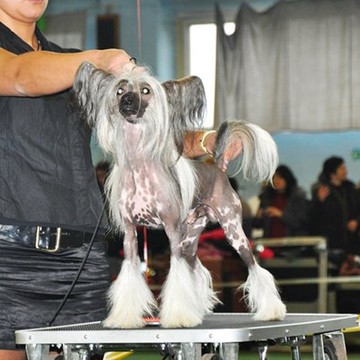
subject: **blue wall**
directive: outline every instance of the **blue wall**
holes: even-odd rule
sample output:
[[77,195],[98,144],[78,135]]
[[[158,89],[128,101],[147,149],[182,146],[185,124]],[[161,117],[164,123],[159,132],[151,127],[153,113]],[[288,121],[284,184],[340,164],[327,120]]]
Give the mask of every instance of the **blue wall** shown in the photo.
[[[178,40],[176,30],[177,16],[184,17],[195,14],[200,17],[207,16],[213,17],[215,4],[219,3],[225,15],[229,20],[233,20],[242,3],[246,2],[259,11],[265,10],[274,4],[277,0],[252,0],[248,1],[240,0],[121,0],[50,0],[46,14],[65,14],[71,12],[86,10],[88,14],[86,48],[96,48],[96,39],[95,35],[96,25],[96,16],[109,12],[120,15],[120,46],[130,54],[142,60],[144,64],[151,67],[153,71],[160,79],[164,80],[176,77],[178,67],[176,49]],[[137,28],[138,22],[137,5],[138,1],[141,3],[141,44],[139,44]]]
[[[95,36],[96,16],[109,11],[120,14],[120,37],[121,47],[127,50],[129,54],[138,58],[146,65],[151,67],[155,75],[164,80],[187,74],[178,74],[177,47],[178,42],[176,24],[176,15],[184,16],[198,14],[200,19],[205,15],[213,15],[215,0],[141,0],[141,18],[142,36],[141,47],[139,46],[137,28],[137,0],[76,0],[50,0],[47,13],[58,14],[83,10],[88,10],[86,48],[92,48],[96,47]],[[331,155],[340,155],[345,159],[349,170],[349,178],[356,182],[360,182],[360,160],[354,160],[352,154],[354,149],[360,149],[360,130],[351,132],[317,133],[279,133],[274,135],[279,150],[280,162],[288,165],[292,168],[302,187],[308,192],[312,183],[316,180],[324,160]],[[241,0],[217,0],[228,20],[233,20],[242,2]],[[273,5],[277,0],[253,0],[247,2],[256,9],[262,11]],[[248,198],[257,194],[260,187],[241,182],[244,197]],[[100,159],[101,155],[94,145],[94,164]]]

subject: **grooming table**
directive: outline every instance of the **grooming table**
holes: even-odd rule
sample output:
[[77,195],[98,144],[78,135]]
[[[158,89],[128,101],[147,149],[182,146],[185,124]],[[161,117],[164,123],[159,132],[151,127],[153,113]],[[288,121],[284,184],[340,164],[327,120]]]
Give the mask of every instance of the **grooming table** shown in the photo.
[[[98,322],[43,328],[20,330],[16,331],[16,344],[25,345],[29,360],[47,360],[50,346],[62,347],[65,360],[89,360],[91,354],[101,354],[107,351],[122,351],[141,348],[158,349],[160,354],[170,356],[170,359],[185,360],[213,359],[230,360],[239,360],[239,343],[246,343],[250,342],[257,346],[260,360],[268,360],[268,346],[275,343],[279,343],[290,346],[292,360],[301,360],[300,346],[305,343],[305,336],[312,336],[313,360],[320,360],[347,359],[345,343],[342,328],[352,328],[358,326],[358,315],[348,314],[288,314],[283,321],[254,321],[251,314],[239,313],[217,313],[206,316],[202,325],[193,328],[169,329],[160,328],[155,322],[141,329],[113,329],[105,328]],[[207,346],[211,350],[204,350]]]

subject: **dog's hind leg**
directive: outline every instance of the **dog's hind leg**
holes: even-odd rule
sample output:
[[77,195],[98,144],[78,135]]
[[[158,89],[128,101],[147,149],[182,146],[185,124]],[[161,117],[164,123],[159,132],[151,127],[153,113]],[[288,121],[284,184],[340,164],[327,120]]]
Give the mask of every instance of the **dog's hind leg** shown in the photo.
[[136,328],[143,327],[145,324],[143,317],[152,315],[157,306],[156,302],[149,288],[141,271],[139,255],[138,257],[136,230],[133,225],[128,224],[124,239],[124,250],[125,258],[122,264],[121,270],[117,278],[112,285],[108,294],[110,309],[108,316],[103,323],[104,327],[119,328]]
[[250,311],[255,313],[253,319],[260,320],[279,320],[283,319],[286,313],[286,308],[281,299],[273,277],[267,270],[263,268],[257,263],[248,240],[241,225],[241,203],[239,198],[234,194],[232,199],[218,209],[218,221],[223,228],[226,236],[229,242],[238,253],[245,264],[248,268],[249,274],[247,280],[241,287],[244,291],[245,297]]
[[[198,325],[202,322],[204,315],[212,311],[215,304],[219,302],[212,288],[212,281],[210,273],[201,263],[196,254],[199,236],[207,223],[207,219],[205,217],[195,220],[192,224],[185,224],[182,231],[173,232],[167,231],[171,242],[171,251],[170,270],[163,288],[161,295],[162,302],[161,304],[160,319],[162,327],[192,327]],[[183,239],[179,238],[177,234],[182,232],[185,234]]]

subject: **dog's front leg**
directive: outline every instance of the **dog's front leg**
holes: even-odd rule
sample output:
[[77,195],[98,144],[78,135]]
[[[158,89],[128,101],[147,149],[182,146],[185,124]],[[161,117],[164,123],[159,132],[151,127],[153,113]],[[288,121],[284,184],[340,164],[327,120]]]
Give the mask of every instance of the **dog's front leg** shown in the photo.
[[138,328],[145,326],[144,316],[151,316],[157,307],[157,305],[152,293],[147,285],[144,277],[141,272],[140,261],[138,254],[138,249],[136,229],[133,224],[127,222],[124,240],[124,253],[125,257],[119,275],[112,285],[109,291],[109,297],[110,311],[108,316],[104,322],[104,326],[115,328]]
[[160,315],[160,319],[162,327],[192,327],[200,324],[205,314],[211,312],[215,304],[219,302],[212,288],[212,281],[211,276],[207,269],[203,266],[197,256],[198,238],[207,223],[207,217],[201,217],[189,224],[183,224],[181,228],[176,231],[166,230],[171,243],[171,255],[170,270],[161,294],[162,301]]

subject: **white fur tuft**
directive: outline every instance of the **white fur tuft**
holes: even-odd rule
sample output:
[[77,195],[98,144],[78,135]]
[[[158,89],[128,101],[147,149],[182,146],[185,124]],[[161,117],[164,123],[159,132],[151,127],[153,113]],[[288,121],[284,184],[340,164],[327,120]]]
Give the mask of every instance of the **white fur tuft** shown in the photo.
[[197,291],[198,296],[199,306],[203,308],[204,314],[212,313],[215,305],[221,303],[213,289],[212,277],[208,269],[204,267],[200,260],[197,258],[195,266],[194,274],[195,278],[194,280]]
[[268,321],[269,320],[282,320],[286,314],[286,308],[281,299],[279,294],[273,277],[270,272],[255,263],[253,266],[249,267],[249,274],[247,280],[240,288],[244,290],[245,298],[249,307],[250,311],[255,313],[253,318],[256,320]]
[[177,180],[180,188],[181,200],[181,209],[180,215],[181,221],[184,221],[188,215],[188,212],[191,207],[196,193],[196,189],[198,186],[198,179],[196,174],[195,169],[190,160],[185,158],[181,156],[176,163],[175,169],[177,176]]
[[[242,168],[245,178],[254,179],[257,181],[272,181],[272,178],[278,164],[278,155],[276,143],[268,132],[256,125],[248,122],[247,125],[254,135],[254,142],[252,145],[244,143],[244,148]],[[247,146],[253,146],[254,153],[247,151]]]
[[210,275],[205,268],[197,263],[195,267],[195,274],[183,258],[178,258],[171,256],[170,270],[165,283],[163,287],[161,295],[162,301],[160,313],[160,321],[162,326],[166,328],[173,327],[193,327],[201,323],[205,314],[211,311],[217,300],[216,296],[211,287]]
[[151,316],[154,311],[157,307],[156,301],[146,283],[140,269],[140,263],[139,259],[135,264],[127,260],[123,260],[122,267],[120,273],[116,280],[113,283],[108,293],[111,310],[108,316],[103,323],[104,327],[119,328],[139,328],[145,325],[143,318],[145,316]]

